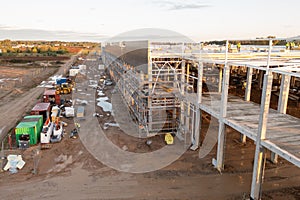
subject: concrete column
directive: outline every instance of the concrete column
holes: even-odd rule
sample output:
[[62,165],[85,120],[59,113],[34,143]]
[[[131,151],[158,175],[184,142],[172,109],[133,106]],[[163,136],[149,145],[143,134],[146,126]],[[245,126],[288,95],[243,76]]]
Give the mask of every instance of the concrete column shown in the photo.
[[[289,92],[290,86],[291,76],[287,75],[282,75],[280,90],[280,92],[278,104],[278,108],[277,110],[281,113],[286,114],[287,107],[288,101]],[[271,161],[275,164],[279,163],[278,162],[278,155],[273,152],[271,152]]]
[[258,85],[259,83],[259,88],[262,89],[263,77],[265,76],[263,75],[264,71],[260,70],[259,71],[259,77],[258,78],[259,80]]
[[[149,41],[148,42],[148,83],[149,81],[148,90],[148,95],[149,95],[151,94],[152,90],[152,62],[151,51],[150,47],[151,45]],[[148,107],[149,111],[148,116],[148,128],[150,132],[152,129],[152,108],[151,110],[152,104],[152,98],[149,96],[148,99]]]
[[[181,78],[180,83],[181,81],[180,88],[180,92],[182,97],[183,97],[185,93],[184,89],[185,83],[185,61],[183,60],[181,64]],[[185,106],[183,101],[181,101],[181,104],[180,108],[181,106],[180,117],[180,128],[181,126],[184,130],[184,134],[187,134],[186,133],[187,129],[186,131],[185,120]],[[185,138],[186,135],[185,135],[184,135]]]
[[195,114],[195,132],[194,130],[195,134],[194,137],[195,141],[194,139],[194,143],[191,148],[193,150],[194,150],[198,149],[200,140],[200,136],[201,122],[201,111],[198,107]]
[[[245,101],[250,101],[251,94],[252,78],[253,72],[253,68],[248,67],[247,70],[247,83],[245,93]],[[241,135],[241,141],[244,145],[245,144],[247,139],[246,135],[242,134]]]
[[181,64],[181,86],[180,91],[181,89],[181,95],[184,95],[185,91],[184,93],[185,87],[185,61],[183,60]]
[[215,167],[216,168],[220,171],[223,170],[224,166],[224,158],[225,138],[225,125],[223,121],[227,114],[228,93],[229,84],[230,72],[230,67],[228,64],[228,40],[226,43],[225,63],[225,65],[223,71],[223,79],[222,86],[221,103],[220,111],[219,124],[218,142],[217,157],[217,161],[213,160],[213,163]]
[[288,102],[289,92],[290,86],[291,76],[287,75],[282,75],[280,90],[279,100],[278,103],[278,111],[281,113],[286,114],[287,106]]
[[292,87],[294,87],[296,82],[296,78],[294,77],[295,76],[291,77],[291,83],[290,83]]
[[198,74],[197,89],[197,103],[200,104],[201,104],[202,100],[202,87],[203,71],[203,62],[201,62],[199,63]]
[[195,141],[191,149],[194,150],[198,149],[200,140],[199,138],[200,138],[201,121],[201,110],[197,107],[201,104],[202,100],[202,87],[203,69],[203,64],[200,60],[199,64],[198,73],[197,90],[197,103],[198,105],[196,106],[197,110],[196,109],[195,124]]
[[250,66],[247,70],[247,82],[245,94],[245,101],[250,101],[251,93],[252,78],[253,72],[253,68],[250,68]]
[[250,198],[254,200],[255,199],[256,200],[260,199],[261,184],[262,184],[264,170],[265,158],[265,151],[263,147],[261,145],[261,141],[265,139],[266,137],[267,122],[268,118],[269,108],[270,104],[271,92],[273,77],[271,73],[269,74],[266,73],[264,77],[264,81],[261,102],[261,106],[259,122],[258,133],[256,140],[256,148],[254,162],[253,174],[251,188]]
[[188,85],[189,81],[189,77],[190,69],[190,65],[188,62],[187,67],[186,78],[186,82]]
[[[178,63],[174,64],[176,65],[174,71],[170,72],[175,74],[174,75],[173,87],[177,89],[180,89],[176,87],[178,86],[178,78],[177,71],[176,71],[178,67]],[[176,111],[177,112],[176,108],[174,108],[173,111],[173,119],[176,119],[177,117]]]
[[241,142],[244,144],[246,144],[247,140],[247,136],[243,134],[241,134]]
[[225,125],[224,123],[219,121],[219,126],[218,139],[217,156],[217,160],[213,163],[216,169],[221,172],[224,168],[224,160],[225,148],[225,144],[226,130]]
[[218,89],[218,93],[221,93],[222,91],[222,82],[223,72],[220,66],[219,73],[219,78]]
[[187,102],[187,103],[186,107],[187,105],[185,116],[185,126],[186,134],[185,139],[186,137],[185,142],[185,144],[187,147],[191,145],[191,142],[189,141],[190,139],[190,137],[188,137],[189,133],[191,137],[192,133],[190,129],[190,125],[191,121],[190,119],[191,115],[190,102]]

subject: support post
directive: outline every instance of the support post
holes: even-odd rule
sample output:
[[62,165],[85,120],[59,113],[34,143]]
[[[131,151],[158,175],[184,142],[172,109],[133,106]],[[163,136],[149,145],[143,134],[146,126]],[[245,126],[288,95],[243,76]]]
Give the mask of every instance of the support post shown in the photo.
[[230,67],[228,64],[228,49],[229,43],[230,42],[226,41],[225,61],[225,65],[223,71],[223,79],[222,86],[221,103],[220,111],[219,124],[218,141],[217,156],[217,160],[213,160],[213,163],[215,167],[219,171],[223,170],[224,168],[224,160],[225,140],[226,136],[225,135],[226,130],[225,129],[225,125],[223,121],[227,114],[228,93],[229,84],[230,72]]
[[151,110],[152,104],[152,99],[150,95],[151,95],[152,89],[152,60],[151,56],[150,41],[148,41],[148,84],[149,82],[148,88],[149,92],[148,90],[148,107],[149,111],[148,116],[148,130],[151,131],[152,129],[152,108]]
[[259,72],[258,71],[259,75],[259,79],[258,77],[259,81],[259,82],[258,85],[259,83],[259,88],[262,89],[263,77],[265,76],[263,75],[264,71],[260,70],[258,70]]
[[219,73],[219,78],[218,89],[218,93],[221,93],[222,91],[222,82],[223,72],[221,67],[220,66]]
[[[186,134],[187,129],[186,131],[185,120],[185,108],[184,108],[185,106],[183,101],[181,99],[180,108],[180,126],[182,130],[183,128],[184,132],[183,134]],[[181,81],[180,88],[180,93],[182,97],[183,97],[185,93],[184,89],[185,81],[185,61],[183,60],[181,64],[181,72],[180,83]],[[186,137],[186,135],[182,135],[180,136],[184,136],[185,139]]]
[[278,104],[278,111],[281,113],[286,114],[287,106],[288,101],[289,93],[290,86],[291,76],[282,74],[282,77],[280,89],[280,92]]
[[[278,104],[278,108],[277,110],[281,113],[286,114],[288,99],[290,86],[291,76],[282,74],[282,78],[281,81],[280,92]],[[271,153],[271,159],[272,163],[277,164],[278,162],[278,155],[276,153],[272,152]]]
[[202,103],[202,87],[203,71],[203,64],[202,60],[199,64],[198,73],[197,89],[197,103],[200,104]]
[[[247,70],[247,81],[245,93],[245,101],[250,101],[251,94],[252,78],[253,72],[253,68],[248,67]],[[244,145],[245,144],[247,139],[246,135],[242,134],[241,135],[241,141]]]
[[294,87],[296,82],[296,77],[292,76],[294,77],[291,77],[291,86]]
[[226,137],[225,132],[226,134],[226,128],[224,123],[223,122],[219,122],[218,140],[217,159],[214,164],[216,169],[220,172],[224,169],[224,164],[225,142]]
[[247,82],[245,94],[245,101],[250,101],[251,93],[252,78],[253,72],[253,68],[248,67],[247,72]]
[[202,121],[201,118],[201,111],[199,107],[199,103],[200,105],[202,101],[202,87],[203,69],[203,62],[201,61],[199,62],[198,73],[197,90],[197,103],[196,108],[195,125],[195,140],[193,146],[192,145],[191,149],[194,150],[198,149],[200,141],[200,130]]
[[185,92],[185,61],[183,60],[181,64],[181,86],[180,91],[181,89],[181,95],[183,96]]
[[191,64],[187,63],[187,67],[186,78],[186,82],[188,85],[189,81],[189,77],[190,69],[190,65]]
[[262,95],[261,102],[259,122],[258,132],[256,140],[256,147],[254,161],[253,175],[252,180],[250,198],[253,200],[259,200],[261,196],[261,187],[263,180],[264,169],[265,161],[264,156],[265,158],[265,151],[263,147],[261,145],[261,141],[265,139],[266,139],[266,135],[268,116],[270,103],[272,83],[273,79],[273,76],[271,72],[269,72],[269,67],[271,55],[272,41],[273,40],[270,40],[269,47],[269,53],[268,57],[266,74],[264,75],[264,79]]

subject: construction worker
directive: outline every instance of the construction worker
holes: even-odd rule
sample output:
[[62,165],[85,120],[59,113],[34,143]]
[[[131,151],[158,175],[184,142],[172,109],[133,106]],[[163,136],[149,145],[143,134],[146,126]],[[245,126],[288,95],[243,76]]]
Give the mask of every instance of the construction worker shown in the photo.
[[239,41],[237,44],[237,51],[240,52],[241,47],[241,43]]
[[289,42],[287,42],[286,45],[286,50],[289,50]]
[[79,123],[75,123],[76,129],[77,127],[78,132],[80,132],[80,124]]
[[296,43],[292,42],[290,44],[290,50],[293,50],[295,46],[295,44]]
[[232,44],[228,43],[228,52],[231,52],[231,45]]

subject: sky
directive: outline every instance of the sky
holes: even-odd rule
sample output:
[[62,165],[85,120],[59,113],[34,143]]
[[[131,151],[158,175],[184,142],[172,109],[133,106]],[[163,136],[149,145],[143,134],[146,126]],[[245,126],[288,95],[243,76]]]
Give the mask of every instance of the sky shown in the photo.
[[[199,0],[97,0],[12,0],[1,2],[0,21],[0,39],[25,40],[54,40],[77,41],[104,41],[109,38],[125,32],[137,29],[164,29],[181,34],[197,42],[210,40],[233,39],[253,39],[257,37],[265,37],[272,35],[279,37],[291,37],[300,35],[300,1],[296,0],[287,0],[283,1],[275,0]],[[148,35],[146,30],[144,34]]]

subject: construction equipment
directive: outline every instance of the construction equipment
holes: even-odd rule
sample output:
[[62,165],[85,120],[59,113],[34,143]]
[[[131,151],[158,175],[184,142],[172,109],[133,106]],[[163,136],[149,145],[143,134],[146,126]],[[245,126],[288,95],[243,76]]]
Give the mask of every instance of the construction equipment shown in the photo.
[[72,86],[68,83],[62,83],[61,85],[57,85],[56,88],[56,94],[70,94],[72,90]]
[[168,144],[169,145],[174,143],[174,139],[172,135],[170,134],[172,133],[166,133],[165,136],[165,140],[166,144]]

